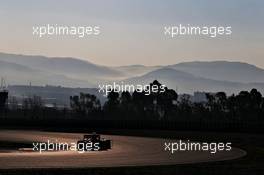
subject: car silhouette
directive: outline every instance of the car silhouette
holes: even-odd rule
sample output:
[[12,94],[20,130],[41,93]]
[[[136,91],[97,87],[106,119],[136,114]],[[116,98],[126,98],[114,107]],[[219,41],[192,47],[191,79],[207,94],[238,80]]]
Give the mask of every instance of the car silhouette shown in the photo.
[[78,141],[77,143],[78,147],[79,150],[90,151],[104,151],[112,148],[112,142],[111,140],[107,140],[103,138],[101,140],[101,136],[99,134],[93,133],[92,134],[88,134],[83,136],[83,139]]

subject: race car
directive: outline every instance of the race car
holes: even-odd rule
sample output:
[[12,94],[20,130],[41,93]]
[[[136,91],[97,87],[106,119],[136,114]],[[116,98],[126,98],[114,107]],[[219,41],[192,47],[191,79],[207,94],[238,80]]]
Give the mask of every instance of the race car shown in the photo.
[[84,135],[82,140],[80,140],[77,142],[78,148],[79,150],[90,151],[102,151],[107,150],[112,148],[112,142],[111,140],[107,140],[103,138],[101,139],[100,135],[95,133],[91,133],[93,134]]

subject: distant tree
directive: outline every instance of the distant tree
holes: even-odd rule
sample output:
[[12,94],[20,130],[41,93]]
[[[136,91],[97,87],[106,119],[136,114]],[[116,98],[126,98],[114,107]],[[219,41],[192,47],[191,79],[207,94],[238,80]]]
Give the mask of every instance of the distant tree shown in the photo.
[[251,106],[251,96],[249,92],[247,91],[242,91],[236,96],[237,102],[237,108],[239,116],[237,117],[245,119],[245,117],[246,117],[250,114]]
[[134,116],[134,118],[142,119],[146,119],[148,117],[146,116],[147,104],[150,102],[147,102],[147,98],[148,98],[143,92],[139,92],[135,90],[132,95],[132,105]]
[[188,117],[189,118],[192,112],[192,107],[191,109],[192,104],[190,100],[190,95],[186,94],[183,94],[180,98],[180,99],[178,107],[179,116],[186,117]]
[[100,101],[99,101],[95,95],[88,94],[82,93],[80,93],[80,96],[71,96],[70,99],[70,104],[72,109],[79,115],[83,116],[94,115],[99,111],[100,111],[101,107]]
[[4,91],[0,91],[0,110],[4,108],[5,108],[8,97],[8,92]]
[[10,97],[8,101],[9,101],[9,106],[7,107],[11,110],[17,110],[19,106],[18,105],[18,101],[16,97]]
[[121,93],[120,102],[122,105],[129,105],[127,104],[131,103],[132,98],[130,93],[127,91]]
[[0,117],[3,116],[5,116],[6,112],[7,106],[8,92],[6,91],[0,91]]
[[125,91],[123,92],[122,92],[120,97],[119,99],[120,103],[119,105],[120,111],[120,115],[122,115],[122,118],[126,119],[130,119],[135,118],[134,115],[132,100],[132,97],[130,93],[131,92]]
[[70,106],[73,110],[74,111],[78,114],[80,114],[82,112],[81,105],[79,98],[79,96],[70,96]]
[[28,115],[33,118],[36,119],[40,118],[40,117],[42,113],[42,109],[44,108],[44,104],[42,98],[39,96],[34,95],[33,97],[28,97],[23,99],[22,104],[22,108],[24,111],[24,115]]
[[262,94],[258,91],[256,90],[258,89],[252,89],[250,92],[251,99],[250,102],[251,102],[250,106],[251,110],[251,116],[253,116],[249,118],[252,118],[250,119],[255,118],[256,121],[259,118],[263,118],[262,107]]
[[215,101],[216,99],[215,104],[216,102],[215,108],[216,112],[220,113],[222,112],[226,112],[227,107],[226,109],[227,101],[227,97],[225,92],[217,92],[215,95]]
[[258,91],[256,90],[258,89],[253,89],[250,91],[251,101],[251,102],[253,109],[260,109],[262,101],[262,94]]
[[107,97],[107,101],[104,105],[103,110],[104,110],[104,114],[109,118],[112,119],[116,119],[121,117],[119,105],[120,104],[119,97],[119,93],[118,93],[113,90],[110,92],[109,93]]
[[117,106],[119,103],[119,93],[114,91],[113,89],[108,95],[107,97],[108,101],[108,103],[107,101],[108,105],[113,106]]
[[39,96],[34,95],[33,97],[24,98],[23,100],[22,107],[25,109],[39,109],[43,107],[44,106],[43,103],[42,98]]
[[214,95],[210,93],[206,93],[207,105],[207,106],[210,112],[211,111],[214,109],[215,101],[215,96]]
[[[178,95],[173,89],[169,89],[166,87],[164,92],[159,94],[157,97],[157,102],[158,110],[159,114],[162,114],[167,118],[173,115],[174,115],[176,106],[177,98],[178,100]],[[161,115],[160,117],[162,117]]]
[[237,115],[238,106],[236,96],[233,94],[227,98],[227,107],[229,114],[229,115],[233,121]]

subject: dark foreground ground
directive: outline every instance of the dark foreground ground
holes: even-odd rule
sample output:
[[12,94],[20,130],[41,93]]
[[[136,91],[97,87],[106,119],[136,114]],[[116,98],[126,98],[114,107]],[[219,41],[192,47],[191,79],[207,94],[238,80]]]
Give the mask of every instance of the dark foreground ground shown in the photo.
[[193,164],[183,165],[157,166],[135,167],[104,168],[93,168],[71,169],[41,169],[19,170],[20,169],[12,170],[0,170],[0,174],[7,174],[11,175],[22,174],[22,175],[27,174],[48,175],[52,174],[57,175],[63,174],[68,175],[87,174],[96,175],[117,175],[121,174],[130,175],[138,175],[142,174],[151,175],[194,175],[239,175],[264,175],[264,136],[256,134],[234,133],[189,132],[164,131],[138,130],[139,131],[131,130],[113,130],[111,131],[101,130],[100,133],[107,134],[126,135],[155,137],[179,139],[189,139],[194,141],[219,142],[232,142],[233,146],[243,149],[248,152],[245,157],[235,160],[216,162]]

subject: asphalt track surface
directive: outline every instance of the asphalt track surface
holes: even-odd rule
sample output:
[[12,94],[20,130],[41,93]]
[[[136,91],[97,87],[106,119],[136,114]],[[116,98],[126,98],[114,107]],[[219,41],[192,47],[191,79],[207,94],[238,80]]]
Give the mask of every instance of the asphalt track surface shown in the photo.
[[[79,153],[75,151],[68,151],[46,152],[40,154],[39,152],[12,150],[0,150],[0,169],[41,168],[76,168],[99,167],[109,167],[132,166],[164,165],[184,164],[226,160],[235,159],[246,155],[246,152],[238,148],[234,148],[230,151],[224,151],[214,154],[204,151],[196,151],[178,152],[171,154],[168,152],[164,151],[164,142],[173,140],[139,137],[117,136],[111,135],[103,135],[102,137],[113,140],[113,149],[106,151],[98,151],[82,153]],[[25,142],[47,142],[47,139],[60,142],[75,142],[83,137],[83,134],[69,133],[44,132],[38,131],[20,131],[2,130],[0,133],[0,141]]]

